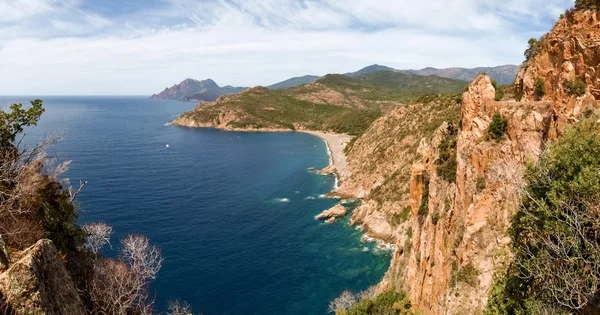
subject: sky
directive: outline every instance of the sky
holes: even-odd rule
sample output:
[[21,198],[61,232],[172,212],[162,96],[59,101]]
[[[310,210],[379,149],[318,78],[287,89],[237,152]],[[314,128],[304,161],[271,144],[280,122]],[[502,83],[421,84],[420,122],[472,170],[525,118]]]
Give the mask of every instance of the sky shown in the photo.
[[372,64],[379,64],[401,69],[493,66],[507,64],[521,64],[528,38],[539,37],[549,31],[559,15],[574,4],[572,0],[0,0],[0,95],[147,95],[158,92],[187,78],[203,79],[211,78],[221,85],[247,86],[268,85],[296,76],[351,72]]

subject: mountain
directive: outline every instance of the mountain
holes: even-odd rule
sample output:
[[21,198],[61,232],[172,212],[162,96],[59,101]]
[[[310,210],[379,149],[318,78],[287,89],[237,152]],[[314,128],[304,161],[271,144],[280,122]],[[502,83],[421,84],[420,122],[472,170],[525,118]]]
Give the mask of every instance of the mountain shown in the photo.
[[219,96],[224,95],[234,94],[244,90],[244,87],[235,87],[229,86],[221,87],[218,85],[211,79],[203,80],[201,81],[188,78],[170,88],[166,88],[161,93],[152,95],[150,99],[162,99],[199,102],[206,101],[215,101]]
[[355,72],[346,73],[343,75],[350,77],[356,77],[374,72],[383,71],[398,71],[395,69],[390,67],[374,64],[361,69]]
[[429,67],[419,70],[401,70],[402,72],[426,76],[431,75],[435,75],[441,77],[449,78],[471,82],[475,77],[481,73],[485,73],[500,84],[510,84],[515,80],[519,67],[515,65],[504,65],[502,66],[492,67],[466,68],[450,68],[440,69]]
[[297,86],[314,82],[321,78],[320,76],[308,75],[304,75],[306,76],[298,77],[294,77],[284,81],[268,86],[266,87],[269,89],[275,90],[279,90]]

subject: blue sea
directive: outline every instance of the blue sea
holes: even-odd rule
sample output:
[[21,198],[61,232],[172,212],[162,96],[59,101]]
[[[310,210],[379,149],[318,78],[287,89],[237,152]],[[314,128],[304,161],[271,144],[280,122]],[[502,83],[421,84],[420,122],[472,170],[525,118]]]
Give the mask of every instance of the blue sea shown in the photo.
[[[63,140],[51,148],[50,154],[59,161],[72,160],[70,169],[65,175],[74,185],[85,179],[88,183],[78,197],[81,223],[104,221],[115,229],[111,248],[118,250],[119,238],[134,233],[143,234],[162,249],[164,263],[154,287],[158,311],[164,311],[169,299],[181,299],[190,303],[195,312],[207,315],[224,314],[327,314],[328,303],[344,290],[359,291],[379,282],[389,266],[390,254],[378,251],[373,245],[360,242],[361,233],[343,221],[328,225],[315,220],[313,216],[335,204],[336,200],[318,198],[332,190],[335,178],[307,172],[308,167],[321,168],[328,164],[327,148],[321,139],[304,133],[245,133],[166,126],[179,114],[195,107],[192,103],[149,100],[143,97],[38,97],[44,100],[45,112],[38,126],[29,131],[25,143],[34,143],[46,134],[59,131],[64,133]],[[0,103],[27,102],[34,97],[0,97]]]

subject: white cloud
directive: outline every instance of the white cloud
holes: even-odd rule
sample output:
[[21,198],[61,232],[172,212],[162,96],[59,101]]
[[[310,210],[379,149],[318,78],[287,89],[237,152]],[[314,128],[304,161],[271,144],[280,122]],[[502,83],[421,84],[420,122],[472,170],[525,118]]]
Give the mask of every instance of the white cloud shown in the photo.
[[501,1],[455,0],[410,1],[406,0],[333,0],[327,1],[297,0],[219,0],[213,1],[165,0],[166,7],[144,9],[134,13],[114,18],[83,10],[81,2],[40,0],[0,0],[0,12],[12,15],[0,19],[0,94],[151,94],[188,77],[201,79],[211,77],[221,84],[245,85],[268,84],[297,75],[351,71],[375,62],[398,68],[442,67],[457,66],[470,67],[520,62],[527,38],[550,27],[550,17],[569,6],[565,0],[515,0]]

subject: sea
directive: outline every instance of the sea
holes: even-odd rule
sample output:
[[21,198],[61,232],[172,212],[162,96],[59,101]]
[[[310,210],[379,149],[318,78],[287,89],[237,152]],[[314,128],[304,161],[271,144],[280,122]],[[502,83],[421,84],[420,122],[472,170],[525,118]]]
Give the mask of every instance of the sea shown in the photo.
[[207,315],[228,314],[288,314],[327,314],[328,303],[345,290],[358,292],[378,283],[389,266],[391,253],[376,248],[375,244],[361,242],[362,232],[347,224],[347,219],[328,224],[315,220],[314,216],[339,202],[322,197],[334,187],[335,177],[318,175],[307,170],[312,167],[319,169],[327,166],[329,159],[325,142],[312,135],[294,132],[282,133],[240,132],[179,127],[167,124],[181,113],[192,109],[196,104],[134,97],[79,96],[65,97],[0,96],[0,104],[25,103],[36,98],[42,99],[46,110],[37,126],[27,130],[22,145],[31,146],[47,136],[61,133],[62,139],[47,151],[55,163],[71,161],[70,168],[62,177],[76,187],[82,181],[88,181],[78,198],[80,223],[105,222],[114,228],[114,233],[105,254],[111,256],[118,251],[120,239],[130,234],[143,234],[161,248],[164,264],[152,288],[158,312],[165,311],[169,301],[175,299],[187,301],[196,313]]

